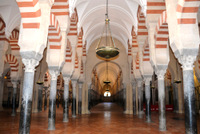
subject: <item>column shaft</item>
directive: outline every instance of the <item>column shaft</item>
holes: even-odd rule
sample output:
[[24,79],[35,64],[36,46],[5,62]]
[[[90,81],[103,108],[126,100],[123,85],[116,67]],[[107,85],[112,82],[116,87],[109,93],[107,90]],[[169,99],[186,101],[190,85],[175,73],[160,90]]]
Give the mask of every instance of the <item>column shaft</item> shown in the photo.
[[32,105],[33,86],[34,78],[34,72],[25,72],[24,75],[23,91],[22,95],[21,108],[20,115],[19,130],[19,134],[29,134],[30,130],[31,115]]
[[39,112],[42,111],[42,103],[43,105],[42,101],[43,103],[42,97],[43,99],[43,93],[42,95],[43,91],[43,85],[38,85],[38,110]]
[[150,85],[149,84],[145,84],[145,90],[146,104],[146,120],[147,122],[151,122],[151,107],[150,100],[151,96],[150,93],[151,95],[150,89]]
[[79,84],[79,92],[78,92],[79,94],[78,101],[79,99],[78,104],[78,114],[81,114],[82,112],[82,84]]
[[75,119],[76,115],[76,87],[77,81],[72,81],[73,88],[72,91],[72,117],[74,117]]
[[69,83],[65,82],[64,87],[64,95],[63,93],[64,97],[64,101],[63,114],[63,122],[68,122],[68,110],[69,112],[68,107],[69,93]]
[[17,86],[16,85],[14,86],[13,84],[13,91],[12,104],[12,112],[11,116],[15,116],[16,114],[16,100],[17,90]]
[[56,90],[57,86],[57,79],[55,80],[51,80],[50,94],[49,99],[49,108],[48,123],[48,130],[55,130],[55,126],[56,112],[56,94],[57,88]]
[[138,87],[138,117],[141,118],[142,118],[143,114],[142,103],[142,88],[140,84]]
[[3,105],[2,107],[3,101],[3,97],[4,83],[4,78],[2,77],[0,77],[0,111],[3,111]]
[[136,88],[134,84],[133,87],[133,114],[136,115]]
[[161,131],[165,131],[166,129],[166,123],[165,108],[165,95],[164,82],[164,78],[158,78],[158,90],[159,104],[159,128]]
[[195,107],[195,98],[194,81],[193,70],[183,70],[183,76],[184,92],[184,98],[185,114],[185,124],[186,134],[197,134],[197,121]]

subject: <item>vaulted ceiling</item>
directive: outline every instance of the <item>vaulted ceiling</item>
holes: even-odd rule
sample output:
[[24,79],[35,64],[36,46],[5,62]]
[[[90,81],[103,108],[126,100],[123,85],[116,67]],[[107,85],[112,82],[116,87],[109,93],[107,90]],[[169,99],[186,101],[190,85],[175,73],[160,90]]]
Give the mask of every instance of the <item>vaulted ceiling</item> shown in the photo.
[[[130,42],[132,40],[131,35],[133,25],[136,29],[138,23],[137,19],[137,15],[138,7],[141,6],[144,13],[146,9],[146,0],[108,0],[108,13],[110,20],[110,25],[113,37],[118,39],[119,40],[124,44],[125,48],[127,48],[127,44],[128,38]],[[78,15],[78,26],[79,32],[82,26],[84,34],[83,36],[83,40],[86,41],[87,39],[87,45],[88,43],[87,50],[89,47],[91,43],[92,45],[92,42],[100,37],[105,23],[106,4],[106,0],[76,0],[75,4],[74,5],[74,9],[76,8]]]

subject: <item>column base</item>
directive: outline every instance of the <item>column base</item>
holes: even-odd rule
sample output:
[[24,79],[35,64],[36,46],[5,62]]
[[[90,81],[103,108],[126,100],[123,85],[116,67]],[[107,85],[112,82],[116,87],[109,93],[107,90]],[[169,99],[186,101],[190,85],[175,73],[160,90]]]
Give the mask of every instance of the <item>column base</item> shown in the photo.
[[4,108],[2,107],[0,107],[0,111],[4,111]]
[[90,114],[91,113],[88,109],[85,114]]
[[12,113],[11,116],[16,116],[16,113]]
[[76,115],[72,115],[72,118],[76,118]]
[[132,110],[127,110],[122,113],[126,114],[133,114]]
[[159,119],[159,130],[162,131],[166,131],[166,120],[164,119]]
[[52,120],[48,122],[48,130],[55,130],[55,125],[53,120]]
[[68,118],[64,118],[63,121],[64,122],[68,123],[67,122],[69,121]]
[[142,111],[138,113],[138,117],[141,118],[143,118],[143,113],[144,115],[143,111]]
[[147,124],[148,123],[152,123],[152,121],[149,117],[148,119],[146,119]]

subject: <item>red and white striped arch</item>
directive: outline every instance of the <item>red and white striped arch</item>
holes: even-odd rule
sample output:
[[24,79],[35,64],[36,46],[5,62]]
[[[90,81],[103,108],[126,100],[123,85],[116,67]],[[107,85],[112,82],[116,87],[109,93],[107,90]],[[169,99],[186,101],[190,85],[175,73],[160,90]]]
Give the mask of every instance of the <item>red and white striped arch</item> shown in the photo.
[[5,24],[2,18],[0,16],[0,41],[8,41],[5,35]]
[[75,59],[75,64],[74,68],[77,69],[78,69],[79,65],[79,61],[77,53],[76,52]]
[[138,51],[138,49],[139,45],[138,47],[137,37],[134,30],[134,26],[132,29],[132,51],[133,53]]
[[160,14],[164,11],[166,10],[165,3],[165,1],[163,0],[147,0],[147,14]]
[[16,0],[19,7],[20,12],[21,16],[22,20],[21,18],[22,27],[25,29],[38,29],[40,28],[41,18],[41,11],[38,0]]
[[155,48],[157,49],[158,48],[163,48],[163,49],[167,48],[168,41],[169,35],[168,30],[167,15],[166,11],[164,11],[161,15],[156,28],[155,40],[156,40]]
[[11,70],[11,72],[18,72],[18,70],[19,64],[17,59],[14,55],[8,54],[5,56],[4,62],[5,62],[9,63]]
[[197,20],[197,13],[199,8],[200,2],[200,0],[178,0],[178,3],[176,11],[177,11],[177,23],[180,24],[196,24]]
[[131,74],[133,74],[133,60],[131,63]]
[[86,58],[86,41],[85,44],[83,46],[82,52],[82,56],[85,56]]
[[68,63],[72,62],[72,49],[71,44],[69,40],[70,39],[67,39],[67,43],[66,50],[65,62],[69,62]]
[[19,35],[19,31],[16,29],[14,29],[11,34],[10,38],[9,39],[10,46],[12,51],[16,51],[20,50],[20,48],[18,44]]
[[150,55],[149,44],[147,42],[145,46],[144,45],[143,56],[143,62],[146,61],[150,61]]
[[69,15],[69,1],[67,0],[55,0],[53,5],[51,9],[51,13],[52,13],[57,16],[68,15]]
[[129,43],[129,39],[127,45],[128,43],[128,56],[132,56],[132,49],[130,44]]
[[146,19],[143,13],[141,13],[141,6],[140,8],[139,6],[137,15],[138,19],[138,31],[137,35],[140,36],[144,36],[144,37],[148,36],[148,32],[146,26]]
[[76,9],[75,11],[72,15],[72,16],[70,20],[70,30],[68,34],[68,36],[77,36],[77,27],[78,17]]
[[138,51],[136,57],[135,62],[135,64],[136,66],[135,65],[136,69],[140,69],[139,64],[139,52]]
[[83,34],[83,29],[81,27],[81,30],[78,36],[78,43],[77,48],[82,48],[83,44],[82,46],[83,42],[82,40]]
[[55,15],[51,13],[50,16],[50,23],[49,27],[48,36],[49,48],[52,49],[61,49],[61,44],[62,36],[61,34],[58,20],[57,20]]
[[83,74],[84,73],[83,68],[83,61],[81,59],[81,64],[80,73]]

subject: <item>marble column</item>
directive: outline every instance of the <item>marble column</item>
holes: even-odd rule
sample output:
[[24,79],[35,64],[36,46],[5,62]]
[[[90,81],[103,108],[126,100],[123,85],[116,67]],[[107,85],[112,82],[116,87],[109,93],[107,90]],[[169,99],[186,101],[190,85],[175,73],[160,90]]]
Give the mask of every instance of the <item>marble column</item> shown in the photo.
[[16,114],[16,100],[17,90],[17,86],[18,82],[16,81],[12,81],[13,87],[13,91],[12,104],[12,111],[11,116],[15,116]]
[[73,87],[72,92],[72,117],[75,118],[76,118],[76,92],[77,80],[72,80],[72,89]]
[[[21,100],[22,100],[23,82],[24,81],[23,77],[21,78],[21,80],[20,80],[19,106],[17,110],[17,112],[20,112],[21,109]],[[24,74],[23,71],[22,72]],[[22,76],[24,76],[22,75]]]
[[159,110],[159,130],[162,131],[166,131],[166,121],[165,108],[166,110],[165,106],[166,108],[165,103],[165,89],[164,80],[164,76],[166,72],[166,69],[159,69],[161,70],[157,70],[156,73],[158,77],[158,94]]
[[45,94],[44,99],[44,110],[46,110],[47,106],[47,97],[48,91],[48,87],[44,87]]
[[23,88],[22,98],[21,105],[20,115],[19,128],[19,134],[29,134],[30,132],[31,113],[32,107],[32,103],[33,89],[34,77],[35,67],[40,63],[36,60],[34,59],[24,59],[23,57],[22,62],[24,63],[25,67],[24,77]]
[[78,103],[78,114],[81,114],[82,112],[82,92],[83,82],[79,82],[78,84],[79,86],[79,90],[78,94],[79,92]]
[[67,77],[63,77],[64,81],[64,92],[63,96],[64,100],[62,101],[64,101],[63,112],[63,122],[68,122],[68,111],[69,111],[68,107],[69,93],[69,85],[70,77],[69,76]]
[[132,83],[133,97],[133,115],[136,115],[136,83],[134,82]]
[[0,77],[0,111],[3,111],[3,105],[2,107],[3,101],[3,97],[4,83],[4,79],[1,75]]
[[126,86],[123,82],[123,90],[124,88],[123,93],[123,103],[124,101],[123,106],[125,112],[127,107],[126,106],[126,101],[127,103],[126,98]]
[[60,71],[55,69],[56,70],[50,69],[49,68],[49,72],[51,76],[51,81],[50,90],[49,103],[49,107],[48,122],[48,130],[55,130],[55,126],[56,114],[56,99],[57,83],[57,78],[60,73]]
[[88,89],[86,89],[86,103],[87,109],[86,113],[89,114],[90,114],[90,104],[89,106],[90,102],[90,98],[91,96],[90,95],[91,83],[88,83]]
[[142,80],[137,80],[138,94],[138,116],[139,118],[143,118],[143,114],[142,103]]
[[151,95],[150,86],[151,76],[143,78],[145,79],[145,91],[146,105],[146,122],[150,123],[151,121],[151,105],[150,101],[151,99]]
[[43,99],[43,84],[38,84],[38,111],[41,112],[42,111]]
[[183,81],[184,93],[184,97],[185,115],[185,130],[186,134],[197,134],[197,121],[195,107],[195,95],[194,82],[194,78],[193,69],[194,65],[193,64],[196,58],[195,56],[190,56],[186,55],[181,57],[180,61],[182,65],[183,73]]

